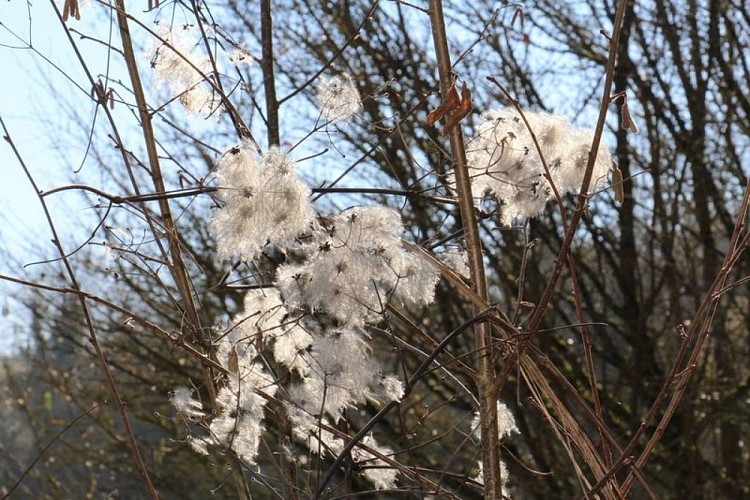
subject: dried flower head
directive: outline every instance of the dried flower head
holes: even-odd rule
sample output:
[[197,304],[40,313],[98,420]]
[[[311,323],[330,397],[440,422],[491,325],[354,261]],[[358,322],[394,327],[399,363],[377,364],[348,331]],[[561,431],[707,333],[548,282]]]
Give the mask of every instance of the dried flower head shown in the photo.
[[229,258],[236,256],[246,260],[253,259],[268,242],[278,244],[293,238],[307,229],[314,217],[314,211],[309,201],[310,189],[295,174],[293,161],[281,153],[277,148],[273,148],[260,159],[251,145],[244,144],[239,147],[231,149],[220,162],[215,175],[219,182],[219,199],[225,206],[216,212],[212,222],[220,257]]
[[180,414],[188,418],[199,418],[205,416],[201,402],[193,398],[191,389],[185,387],[178,387],[170,394],[170,400]]
[[[514,416],[509,409],[504,403],[498,401],[497,406],[498,434],[501,439],[508,437],[513,433],[520,433],[516,425]],[[472,436],[479,442],[480,440],[480,417],[479,412],[476,412],[472,424]],[[508,479],[507,465],[502,461],[500,462],[502,485],[504,490]],[[474,479],[481,484],[483,484],[483,464],[481,460],[478,463],[478,471]]]
[[[474,196],[481,197],[487,192],[502,204],[502,223],[509,224],[516,218],[524,219],[537,216],[553,196],[552,182],[560,194],[577,193],[582,183],[593,135],[591,131],[573,128],[567,119],[560,116],[541,113],[525,112],[530,128],[526,125],[515,109],[501,109],[484,113],[476,135],[467,144],[467,154]],[[596,190],[605,181],[612,164],[610,153],[602,145],[597,153],[589,192]],[[546,176],[544,167],[529,129],[533,130],[549,170],[550,180]]]
[[219,100],[212,88],[205,83],[202,74],[207,74],[211,72],[211,66],[209,58],[194,51],[196,44],[191,38],[189,29],[171,30],[165,27],[160,27],[158,35],[164,41],[152,47],[149,55],[150,63],[158,80],[167,84],[172,92],[179,95],[179,102],[191,113],[206,115],[218,108]]
[[325,311],[343,324],[360,326],[380,316],[385,304],[393,297],[412,304],[426,304],[432,302],[438,271],[422,257],[406,251],[401,245],[400,238],[403,228],[400,215],[390,208],[372,207],[358,207],[328,218],[325,225],[318,228],[302,249],[308,255],[305,263],[282,266],[278,272],[278,284],[288,305],[293,308],[305,306],[313,310]]
[[330,78],[322,77],[317,89],[317,100],[321,115],[326,121],[330,122],[347,121],[361,108],[361,99],[358,91],[350,75],[345,73]]
[[233,65],[238,67],[242,65],[248,66],[252,66],[254,63],[254,58],[250,54],[245,44],[237,44],[229,56],[229,60]]

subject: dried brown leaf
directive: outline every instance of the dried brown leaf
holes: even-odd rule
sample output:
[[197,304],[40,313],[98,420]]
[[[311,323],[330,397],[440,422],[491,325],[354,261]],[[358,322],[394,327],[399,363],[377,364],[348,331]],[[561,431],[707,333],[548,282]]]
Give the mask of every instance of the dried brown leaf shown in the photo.
[[229,354],[228,361],[228,369],[231,373],[235,374],[239,374],[239,363],[238,354],[235,346],[232,346]]
[[80,20],[80,13],[79,9],[78,0],[65,0],[63,10],[62,19],[65,23],[71,15],[77,20]]
[[621,108],[622,119],[621,120],[621,127],[633,133],[637,133],[638,129],[630,114],[628,104],[626,99]]
[[453,110],[457,109],[460,104],[460,100],[455,85],[452,85],[442,104],[440,105],[434,110],[428,114],[427,120],[429,125],[433,125],[442,118]]
[[615,199],[616,203],[622,203],[624,199],[623,180],[622,172],[620,170],[616,165],[612,172],[612,181],[611,183],[614,191]]
[[443,132],[444,135],[448,135],[454,127],[470,113],[473,107],[471,92],[466,83],[464,82],[462,86],[461,97],[460,103],[454,111],[448,117],[445,124]]

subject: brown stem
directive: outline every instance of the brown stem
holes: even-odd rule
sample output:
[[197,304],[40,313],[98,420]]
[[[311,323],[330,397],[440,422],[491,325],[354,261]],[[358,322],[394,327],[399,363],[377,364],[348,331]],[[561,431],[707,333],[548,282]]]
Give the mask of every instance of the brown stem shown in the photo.
[[[570,221],[565,228],[565,236],[546,286],[529,321],[525,338],[518,345],[518,349],[521,353],[531,336],[538,330],[544,315],[549,305],[566,262],[570,265],[569,255],[572,242],[587,205],[588,191],[592,179],[594,166],[602,136],[610,102],[618,50],[618,42],[628,0],[618,0],[617,9],[613,25],[613,32],[609,40],[609,53],[603,90],[598,119],[584,175],[578,197],[578,203]],[[521,358],[520,355],[509,359],[499,378],[497,390],[501,389],[504,382],[514,365],[516,360]],[[596,380],[591,378],[592,384]]]
[[[40,193],[43,198],[59,192],[74,190],[87,191],[106,199],[113,204],[140,204],[144,202],[157,201],[161,199],[172,199],[190,197],[217,192],[220,188],[213,186],[201,186],[179,189],[161,193],[151,193],[126,196],[116,195],[96,187],[84,184],[69,184],[48,189]],[[427,200],[438,203],[457,205],[456,199],[438,196],[431,196],[417,191],[397,189],[361,187],[320,187],[311,189],[312,193],[323,195],[337,193],[372,194],[379,194]]]
[[270,0],[262,0],[260,8],[261,12],[261,28],[262,58],[260,63],[262,68],[264,89],[266,105],[266,122],[268,146],[278,146],[280,142],[279,105],[276,94],[274,70],[273,37],[273,21]]
[[619,37],[628,0],[618,0],[612,35],[609,39],[609,54],[603,91],[599,114],[584,176],[577,200],[578,204],[573,214],[566,232],[565,237],[546,287],[529,323],[528,331],[532,333],[538,329],[544,314],[551,299],[558,281],[580,221],[586,209],[588,196],[588,190],[592,177],[597,154],[602,137],[609,105],[617,56]]
[[[160,164],[152,122],[152,115],[149,110],[139,73],[128,23],[129,16],[126,12],[124,0],[115,0],[118,24],[123,46],[123,52],[138,110],[155,193],[167,193]],[[181,253],[181,246],[171,212],[168,199],[159,197],[158,202],[161,220],[168,243],[171,262],[169,269],[179,291],[187,326],[200,340],[206,355],[211,355],[211,342],[205,333],[196,307],[188,274]],[[210,366],[202,363],[203,380],[209,394],[212,408],[221,411],[217,402],[218,392],[215,373]],[[240,499],[249,499],[248,489],[239,461],[228,455],[232,462],[236,490]]]
[[[580,296],[580,289],[575,262],[572,254],[568,252],[567,259],[568,267],[571,275],[573,287],[573,297],[579,324],[579,331],[582,339],[590,387],[595,411],[598,418],[603,421],[603,415],[593,361],[592,345],[585,326],[585,321]],[[517,99],[513,98],[510,94],[495,78],[490,76],[488,80],[495,84],[512,103],[514,107],[519,114],[531,136],[544,170],[544,175],[551,187],[561,213],[561,218],[564,230],[568,231],[567,216],[567,211],[564,205],[560,194],[552,179],[551,173],[535,133],[527,119]],[[604,456],[608,466],[612,465],[608,442],[602,434],[601,438]],[[523,290],[519,285],[519,295]],[[500,382],[504,381],[505,377],[501,377]]]
[[[116,0],[118,22],[123,45],[123,51],[135,98],[138,109],[152,179],[157,193],[165,193],[166,191],[160,164],[152,122],[152,115],[149,111],[138,70],[125,10],[124,0]],[[172,256],[172,273],[184,302],[188,316],[194,326],[198,324],[197,314],[192,299],[192,294],[181,256],[180,243],[177,237],[169,205],[167,199],[158,199],[160,213]]]
[[[479,392],[481,440],[485,498],[502,498],[502,481],[500,469],[500,443],[498,431],[496,394],[494,390],[495,372],[489,347],[492,345],[490,326],[487,322],[478,322],[473,326],[477,371],[475,381]],[[451,127],[450,138],[450,145],[459,201],[459,206],[468,256],[472,288],[484,302],[488,302],[488,295],[479,228],[476,218],[463,136],[460,126]],[[448,96],[453,85],[452,67],[446,33],[445,22],[441,0],[429,0],[429,14],[439,73],[441,93],[444,98]],[[475,304],[474,312],[477,316],[483,312]]]
[[599,490],[624,466],[633,462],[633,458],[631,454],[635,448],[648,427],[656,416],[668,394],[669,390],[673,383],[678,373],[678,369],[681,365],[689,344],[689,339],[686,335],[682,342],[675,361],[671,370],[664,382],[661,390],[654,401],[644,419],[626,447],[619,453],[620,455],[616,462],[610,466],[609,470],[603,478],[587,492],[587,495],[595,498]]
[[[115,379],[98,338],[86,299],[82,293],[76,293],[81,309],[89,336],[89,341],[94,349],[99,363],[113,398],[125,432],[127,442],[130,449],[137,469],[152,498],[159,498],[152,482],[135,438],[123,400],[121,396]],[[58,236],[56,228],[46,202],[41,196],[36,194],[41,205],[53,237],[52,242],[56,248],[64,265],[72,287],[77,292],[81,291],[76,274]],[[15,144],[12,139],[4,121],[0,115],[0,124],[4,132],[4,138],[10,145],[26,176],[36,193],[40,191]]]
[[218,94],[240,138],[245,138],[255,142],[247,127],[242,120],[236,108],[232,106],[225,92],[221,81],[220,74],[213,51],[211,49],[209,41],[200,12],[200,7],[197,1],[193,0],[192,5],[193,11],[196,19],[196,23],[200,31],[202,40],[211,65],[213,75],[213,80],[203,79],[214,86],[213,91]]
[[[567,259],[573,287],[573,295],[576,312],[579,324],[579,330],[584,351],[588,378],[595,412],[598,419],[604,424],[604,418],[600,399],[592,349],[592,343],[587,331],[583,311],[583,306],[581,302],[581,292],[575,260],[572,253],[569,253]],[[612,462],[611,451],[607,440],[600,430],[600,435],[604,460],[608,467],[612,467]]]
[[[125,10],[124,0],[116,0],[118,24],[122,40],[124,56],[137,105],[154,188],[155,192],[163,194],[167,192],[163,178],[152,123],[152,115],[148,108],[137,65],[128,23],[128,16]],[[159,197],[158,202],[161,218],[161,222],[169,244],[169,249],[172,259],[169,269],[174,280],[178,287],[188,324],[202,341],[205,350],[210,350],[210,340],[204,337],[202,326],[193,298],[191,286],[181,253],[181,246],[173,220],[168,199]],[[217,389],[214,381],[215,377],[211,369],[204,366],[204,381],[208,390],[214,408],[216,405]]]
[[642,469],[650,457],[677,409],[684,395],[696,367],[705,342],[710,334],[713,321],[719,303],[720,295],[715,292],[723,289],[727,278],[742,253],[747,249],[749,241],[747,233],[740,241],[740,237],[745,229],[746,220],[750,206],[750,181],[745,187],[741,205],[735,226],[722,267],[698,309],[694,317],[688,332],[688,338],[692,337],[699,331],[696,342],[683,370],[677,376],[679,380],[673,396],[655,431],[639,457],[635,462],[631,473],[625,481],[622,488],[623,492],[627,493],[637,477],[637,472]]
[[[280,145],[279,103],[277,98],[275,86],[273,35],[273,22],[271,0],[262,0],[260,5],[262,56],[261,65],[265,97],[267,139],[269,148]],[[279,458],[283,485],[285,489],[285,498],[292,500],[299,498],[297,490],[297,466],[294,458],[288,453],[281,453]],[[283,450],[291,448],[293,441],[292,424],[283,405],[278,412],[279,448]],[[291,372],[285,365],[278,364],[278,378],[280,387],[283,393],[287,391],[291,382]]]

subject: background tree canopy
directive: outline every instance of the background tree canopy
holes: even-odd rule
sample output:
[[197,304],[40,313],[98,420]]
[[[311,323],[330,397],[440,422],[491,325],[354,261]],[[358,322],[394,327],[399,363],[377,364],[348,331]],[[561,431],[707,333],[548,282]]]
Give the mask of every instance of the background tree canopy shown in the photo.
[[[226,150],[250,134],[264,152],[275,143],[296,160],[322,215],[356,205],[389,206],[400,211],[408,239],[439,256],[463,245],[462,223],[450,184],[452,164],[447,136],[426,117],[441,101],[426,1],[276,1],[271,4],[230,0],[217,3],[165,2],[130,19],[132,39],[146,56],[137,59],[156,130],[155,145],[167,191],[187,190],[170,200],[177,239],[168,237],[157,202],[140,196],[154,191],[150,157],[143,140],[135,90],[127,76],[114,7],[98,3],[82,11],[82,22],[59,25],[88,35],[69,39],[86,54],[68,80],[53,75],[48,86],[69,85],[72,98],[61,100],[59,123],[77,123],[54,134],[62,168],[70,168],[72,182],[90,184],[122,198],[110,200],[100,192],[67,190],[51,195],[91,209],[57,238],[68,246],[68,264],[59,259],[45,238],[23,242],[29,253],[9,252],[3,258],[14,277],[71,291],[66,265],[73,266],[90,308],[85,317],[76,294],[13,283],[13,299],[24,309],[29,345],[6,358],[3,371],[0,486],[20,498],[141,497],[145,491],[87,325],[93,323],[156,490],[165,498],[235,498],[238,473],[256,498],[313,496],[332,461],[290,441],[284,407],[270,403],[257,467],[245,467],[228,453],[204,457],[193,452],[184,439],[198,424],[181,419],[169,403],[169,392],[187,385],[204,399],[212,397],[205,377],[221,378],[186,345],[208,353],[234,315],[242,311],[243,291],[273,283],[278,265],[298,258],[271,245],[254,262],[221,262],[209,226],[215,203],[210,175]],[[621,204],[608,185],[590,197],[565,267],[540,324],[523,346],[547,386],[528,372],[515,343],[496,336],[497,366],[514,361],[499,397],[510,408],[519,431],[501,443],[509,480],[506,492],[520,498],[580,498],[599,481],[555,404],[560,404],[596,448],[604,472],[620,459],[606,432],[623,448],[642,432],[613,476],[619,484],[633,483],[627,497],[740,498],[750,496],[750,329],[749,258],[724,259],[748,244],[746,228],[733,241],[750,172],[750,38],[750,13],[741,1],[627,2],[619,39],[605,140],[624,179]],[[448,1],[444,7],[455,78],[471,87],[474,110],[461,124],[467,137],[474,136],[483,111],[520,104],[523,109],[565,115],[578,127],[594,128],[600,105],[617,2],[527,2],[520,12],[514,3]],[[397,491],[371,494],[428,497],[431,493],[462,498],[482,497],[475,478],[480,451],[470,425],[476,408],[464,366],[475,347],[469,331],[455,336],[409,394],[373,428],[376,439],[390,447],[402,468]],[[537,218],[508,227],[499,223],[503,205],[487,198],[477,211],[491,302],[524,335],[565,240],[565,216],[554,202]],[[434,303],[424,309],[393,307],[368,331],[372,355],[407,381],[441,340],[472,317],[471,304],[456,294],[455,282],[440,280]],[[186,34],[185,54],[212,56],[206,71],[213,95],[209,112],[190,114],[178,105],[190,95],[150,84],[166,28]],[[346,124],[327,124],[316,105],[316,87],[324,77],[348,73],[362,97],[362,109]],[[322,495],[331,498],[374,488],[361,474],[368,466],[350,458],[338,467]],[[186,304],[183,284],[168,273],[162,248],[178,246],[195,303]],[[348,411],[336,430],[351,437],[382,407],[374,404]],[[235,50],[249,63],[232,65],[218,58]],[[269,360],[269,368],[280,381],[295,375]],[[665,430],[656,427],[673,404],[679,405]],[[561,201],[571,215],[577,200],[571,194]],[[628,111],[639,133],[622,128]],[[645,465],[634,466],[644,449],[651,452]],[[596,372],[597,390],[592,392],[590,371]],[[539,394],[556,393],[557,403]],[[486,79],[493,76],[508,93]],[[46,263],[23,268],[30,260]]]

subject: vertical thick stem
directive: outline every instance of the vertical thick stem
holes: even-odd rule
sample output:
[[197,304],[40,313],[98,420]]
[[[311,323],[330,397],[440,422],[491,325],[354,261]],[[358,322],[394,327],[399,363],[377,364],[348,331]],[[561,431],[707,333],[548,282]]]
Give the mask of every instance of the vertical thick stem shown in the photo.
[[[127,67],[138,109],[151,175],[156,193],[165,193],[166,189],[161,169],[152,122],[152,116],[147,104],[136,62],[124,0],[116,0],[117,19],[122,42],[124,59]],[[186,268],[181,255],[181,246],[171,213],[168,198],[160,197],[158,202],[162,225],[168,241],[171,260],[169,267],[173,279],[179,291],[188,326],[199,338],[206,353],[210,353],[211,345],[210,340],[205,337],[193,298],[192,289]],[[204,380],[214,407],[217,395],[213,370],[203,364]],[[158,243],[159,237],[158,230],[152,227]],[[170,259],[165,255],[165,261]]]
[[[275,86],[273,44],[273,24],[271,0],[262,0],[260,5],[261,15],[262,67],[266,108],[266,122],[268,146],[278,146],[280,142],[279,103],[276,94]],[[297,486],[297,472],[296,463],[289,453],[282,452],[280,456],[281,472],[285,490],[285,499],[298,499]],[[278,413],[279,444],[281,450],[289,449],[292,445],[292,426],[285,409],[280,406]],[[282,390],[288,389],[292,375],[285,366],[279,364],[277,374]]]
[[[124,0],[116,0],[118,24],[122,41],[124,58],[128,71],[137,105],[149,163],[149,169],[154,185],[155,192],[160,193],[166,192],[157,149],[152,123],[152,115],[148,108],[137,66],[125,8]],[[192,325],[199,324],[192,297],[191,289],[181,254],[180,245],[175,229],[167,197],[161,197],[158,202],[162,223],[169,245],[172,261],[170,269],[183,301],[186,313]]]
[[[124,0],[116,0],[117,19],[122,42],[124,59],[127,67],[138,109],[151,175],[156,193],[165,193],[166,189],[163,178],[152,123],[152,115],[148,108],[137,65],[128,23],[128,18],[125,8]],[[206,353],[210,353],[210,341],[204,336],[197,310],[193,299],[192,290],[185,265],[181,255],[181,246],[171,213],[167,197],[161,197],[158,202],[162,225],[168,241],[171,258],[169,269],[179,291],[188,325],[199,338]],[[213,370],[203,364],[204,380],[213,405],[215,406],[217,394]],[[152,227],[155,238],[159,239],[156,229]],[[165,255],[165,261],[170,258]]]
[[279,107],[275,88],[273,47],[273,39],[272,35],[273,23],[271,9],[271,0],[263,0],[261,3],[261,24],[262,58],[261,63],[263,74],[264,88],[266,107],[267,135],[269,147],[280,144],[280,138],[278,108]]
[[[497,415],[497,405],[494,387],[495,373],[490,350],[491,340],[489,323],[479,322],[474,325],[474,344],[476,355],[476,382],[479,394],[480,408],[482,455],[485,491],[485,498],[502,498],[502,484],[500,470],[500,454]],[[450,135],[450,145],[458,195],[460,212],[468,255],[472,287],[483,302],[488,303],[488,296],[481,241],[474,206],[463,138],[460,126],[452,127]],[[448,46],[441,0],[430,0],[429,9],[433,38],[437,59],[440,82],[441,94],[447,96],[453,83],[452,68]],[[482,313],[481,308],[474,304],[474,314]]]

